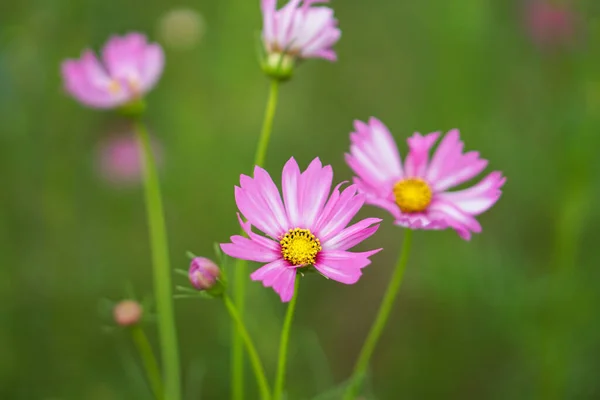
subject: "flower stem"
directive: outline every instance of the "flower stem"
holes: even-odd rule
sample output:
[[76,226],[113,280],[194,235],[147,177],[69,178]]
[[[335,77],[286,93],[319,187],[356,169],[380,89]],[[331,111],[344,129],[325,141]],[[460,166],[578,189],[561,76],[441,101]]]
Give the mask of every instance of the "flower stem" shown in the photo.
[[283,391],[285,380],[287,353],[290,331],[296,304],[299,284],[299,278],[296,278],[294,292],[293,296],[288,306],[282,330],[280,339],[279,356],[277,372],[273,398],[277,400],[281,399]]
[[399,258],[387,289],[381,304],[375,321],[370,330],[366,340],[361,350],[359,357],[352,374],[349,385],[344,396],[343,400],[353,400],[361,388],[363,379],[371,356],[377,344],[379,338],[385,326],[403,279],[404,272],[407,264],[410,248],[412,236],[412,230],[406,229],[405,231],[403,244]]
[[274,78],[271,82],[269,96],[265,112],[261,134],[255,158],[255,165],[263,166],[265,159],[270,138],[278,99],[279,85],[279,81]]
[[[270,138],[277,104],[279,85],[278,80],[271,80],[270,91],[264,117],[263,124],[259,141],[255,156],[254,165],[259,166],[263,166],[265,159]],[[232,365],[231,369],[232,395],[232,400],[243,400],[244,396],[244,362],[243,343],[238,331],[234,329],[232,332]],[[238,260],[235,266],[234,277],[234,298],[237,307],[241,315],[244,315],[245,309],[245,300],[247,273],[247,262],[244,260]],[[243,229],[241,234],[244,234]]]
[[144,125],[140,120],[136,120],[135,124],[140,150],[143,158],[145,195],[152,256],[154,289],[157,308],[158,325],[164,381],[164,398],[171,400],[180,400],[180,369],[171,282],[171,272],[169,262],[168,248],[163,208],[158,177],[147,131]]
[[152,348],[144,331],[139,325],[134,325],[130,330],[134,342],[138,351],[144,367],[148,381],[155,398],[158,400],[162,400],[164,398],[163,393],[163,385],[159,367]]
[[266,400],[271,400],[271,394],[262,363],[250,336],[240,315],[234,303],[229,296],[226,294],[222,297],[226,307],[243,342],[246,346],[253,370],[254,370],[261,395],[261,399]]

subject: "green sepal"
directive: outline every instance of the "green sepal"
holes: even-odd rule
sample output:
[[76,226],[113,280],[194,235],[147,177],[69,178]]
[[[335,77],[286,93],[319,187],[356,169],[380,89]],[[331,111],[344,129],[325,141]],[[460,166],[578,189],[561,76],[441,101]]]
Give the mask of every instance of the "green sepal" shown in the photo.
[[142,98],[138,98],[118,108],[117,111],[120,114],[126,117],[133,118],[138,118],[142,116],[145,112],[146,108],[146,101]]

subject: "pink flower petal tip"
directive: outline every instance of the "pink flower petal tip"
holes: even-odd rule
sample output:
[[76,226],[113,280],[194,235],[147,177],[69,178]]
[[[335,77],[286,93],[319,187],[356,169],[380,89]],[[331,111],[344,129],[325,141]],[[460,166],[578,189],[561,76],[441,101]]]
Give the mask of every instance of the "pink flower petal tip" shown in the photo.
[[[365,196],[357,192],[355,184],[341,190],[339,184],[331,191],[333,172],[331,166],[323,166],[318,158],[313,161],[303,173],[292,157],[283,168],[281,193],[267,171],[257,166],[253,177],[241,175],[240,186],[235,188],[236,203],[246,221],[239,217],[241,225],[248,237],[236,235],[231,237],[231,243],[220,244],[223,252],[232,257],[258,262],[264,264],[251,274],[251,279],[262,282],[265,287],[272,287],[280,296],[283,302],[290,301],[294,293],[294,284],[298,271],[312,266],[325,277],[346,284],[356,283],[362,274],[361,270],[372,262],[368,258],[382,249],[364,252],[352,252],[348,250],[374,234],[379,227],[380,219],[368,218],[347,226],[365,202]],[[260,235],[252,231],[253,225],[266,235]]]
[[472,233],[481,233],[481,226],[475,217],[492,207],[499,198],[506,179],[500,172],[492,172],[477,184],[466,189],[455,191],[447,191],[470,180],[482,172],[489,162],[479,157],[479,152],[464,152],[463,147],[458,130],[451,130],[444,136],[433,155],[430,157],[431,150],[440,136],[439,132],[423,135],[416,133],[407,140],[409,151],[403,163],[392,135],[384,124],[372,117],[367,123],[355,121],[355,131],[350,134],[351,143],[350,152],[346,154],[346,162],[356,175],[354,182],[360,192],[366,196],[366,202],[389,211],[394,217],[397,225],[412,229],[440,229],[453,228],[464,240],[469,240]]
[[164,63],[164,54],[162,48],[157,43],[148,43],[144,35],[137,33],[131,33],[124,36],[113,36],[103,48],[101,60],[90,50],[85,50],[80,58],[75,60],[70,59],[62,62],[61,71],[65,89],[73,97],[81,103],[92,108],[108,109],[118,107],[137,100],[152,89],[162,74]]

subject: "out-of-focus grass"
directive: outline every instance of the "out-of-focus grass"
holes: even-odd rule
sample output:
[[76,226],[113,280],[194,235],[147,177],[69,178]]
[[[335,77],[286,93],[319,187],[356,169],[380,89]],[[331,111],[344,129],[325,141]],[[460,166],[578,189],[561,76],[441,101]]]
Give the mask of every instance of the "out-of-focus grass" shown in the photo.
[[[348,0],[332,3],[344,34],[338,46],[339,63],[306,62],[283,88],[266,166],[276,174],[291,155],[304,165],[316,156],[333,165],[337,182],[352,177],[343,160],[353,119],[382,118],[405,150],[405,138],[412,133],[460,128],[467,149],[477,150],[508,177],[502,199],[480,219],[485,231],[467,244],[451,232],[418,232],[403,291],[372,363],[373,389],[379,399],[413,398],[508,399],[594,399],[600,395],[597,379],[600,324],[593,313],[598,302],[599,214],[594,205],[600,193],[600,165],[594,158],[600,140],[597,8],[592,0],[575,3],[586,29],[576,46],[540,50],[526,35],[520,1],[397,2]],[[110,113],[84,109],[63,94],[57,68],[62,59],[77,56],[86,45],[98,49],[110,34],[140,29],[157,40],[159,21],[172,7],[164,2],[57,1],[8,2],[0,7],[0,296],[0,397],[8,399],[148,399],[126,338],[118,333],[104,334],[96,306],[99,298],[121,298],[129,281],[142,296],[151,292],[148,244],[140,187],[116,190],[96,176],[96,143],[123,123]],[[186,250],[211,257],[212,244],[238,231],[233,194],[240,173],[250,172],[268,86],[255,61],[254,42],[260,23],[258,0],[185,1],[205,17],[206,29],[200,43],[190,51],[167,48],[167,67],[159,86],[149,95],[149,127],[164,145],[165,163],[162,174],[173,267],[187,268]],[[310,398],[330,382],[337,385],[346,379],[378,305],[397,253],[402,233],[384,212],[367,206],[360,215],[385,217],[383,227],[364,247],[384,247],[357,285],[349,287],[312,276],[304,281],[290,349],[289,398]],[[228,321],[219,302],[179,301],[176,306],[189,398],[222,398],[228,391]],[[249,323],[268,370],[273,373],[283,307],[271,291],[251,282]]]

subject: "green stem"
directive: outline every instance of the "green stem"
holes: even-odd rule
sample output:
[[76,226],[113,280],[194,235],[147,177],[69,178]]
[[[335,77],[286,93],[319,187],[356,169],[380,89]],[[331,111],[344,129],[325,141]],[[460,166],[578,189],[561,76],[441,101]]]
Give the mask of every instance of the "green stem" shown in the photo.
[[278,99],[279,84],[278,80],[273,79],[271,82],[269,96],[264,116],[263,125],[255,158],[255,165],[259,166],[263,166],[265,159],[270,138]]
[[139,325],[135,325],[130,329],[132,337],[138,351],[144,367],[148,381],[155,398],[158,400],[162,400],[164,398],[162,381],[159,367],[152,348],[144,331]]
[[227,309],[242,340],[245,345],[254,371],[261,395],[261,399],[266,400],[271,400],[270,389],[266,377],[262,363],[250,336],[246,328],[242,318],[234,303],[229,296],[225,294],[223,300]]
[[[258,145],[255,156],[254,165],[259,166],[263,166],[265,159],[270,138],[277,104],[279,84],[278,80],[271,80],[269,97],[266,108],[261,132]],[[232,395],[232,400],[243,400],[244,396],[244,361],[243,344],[242,339],[235,329],[232,332],[232,365],[231,369]],[[245,300],[247,273],[247,262],[244,260],[238,260],[235,265],[234,278],[234,298],[238,309],[241,315],[244,315],[245,309]],[[241,234],[244,234],[243,229]]]
[[170,400],[180,400],[181,396],[180,389],[180,369],[173,301],[171,279],[166,231],[163,208],[158,177],[147,131],[142,121],[136,120],[135,124],[139,145],[143,158],[145,195],[152,256],[154,289],[158,320],[158,326],[164,378],[164,398]]
[[410,248],[412,236],[412,230],[406,229],[405,231],[403,244],[399,258],[387,289],[381,304],[375,321],[371,328],[361,351],[343,399],[346,400],[353,400],[361,388],[363,379],[371,356],[377,344],[379,338],[385,326],[402,282],[405,269],[407,264]]
[[287,353],[290,331],[296,304],[299,282],[299,278],[296,278],[293,296],[288,306],[282,330],[280,339],[279,356],[277,372],[273,398],[275,400],[279,400],[282,396],[285,380]]

